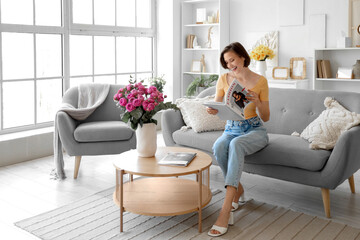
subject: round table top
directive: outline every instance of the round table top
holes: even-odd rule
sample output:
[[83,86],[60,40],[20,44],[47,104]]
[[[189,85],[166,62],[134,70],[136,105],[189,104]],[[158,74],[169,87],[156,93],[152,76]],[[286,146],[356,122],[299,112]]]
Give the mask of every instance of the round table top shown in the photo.
[[[117,160],[114,161],[114,167],[119,170],[123,170],[127,173],[142,176],[158,177],[186,175],[196,173],[205,169],[209,167],[212,163],[212,158],[206,153],[196,149],[180,147],[158,147],[154,157],[139,157],[137,151],[138,150],[130,150],[120,154]],[[175,166],[159,165],[158,162],[169,152],[197,152],[196,156],[191,162],[188,166],[184,167],[180,166]]]

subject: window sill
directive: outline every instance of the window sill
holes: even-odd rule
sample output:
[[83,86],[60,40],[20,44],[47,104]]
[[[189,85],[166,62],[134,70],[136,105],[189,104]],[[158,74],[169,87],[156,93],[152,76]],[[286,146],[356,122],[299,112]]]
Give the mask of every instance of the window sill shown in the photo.
[[29,137],[54,132],[54,128],[53,126],[51,127],[47,127],[39,129],[29,130],[19,132],[15,133],[11,133],[0,135],[0,142],[7,141],[15,140],[17,139]]

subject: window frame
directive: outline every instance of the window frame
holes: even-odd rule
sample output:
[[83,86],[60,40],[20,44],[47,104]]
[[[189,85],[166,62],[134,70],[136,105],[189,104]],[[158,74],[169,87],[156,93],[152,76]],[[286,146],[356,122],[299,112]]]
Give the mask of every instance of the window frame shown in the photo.
[[[94,74],[94,63],[92,66],[92,74],[90,75],[93,83],[96,76],[104,76],[108,75],[115,76],[115,84],[119,84],[117,76],[122,75],[127,75],[132,74],[136,78],[138,74],[151,74],[156,77],[157,71],[157,48],[156,44],[157,40],[156,27],[156,0],[151,0],[151,24],[150,28],[137,28],[129,27],[81,24],[73,23],[73,13],[72,4],[73,0],[57,0],[61,2],[61,26],[43,26],[35,25],[36,14],[35,9],[36,0],[33,0],[33,25],[0,23],[0,91],[0,135],[11,133],[50,127],[54,125],[54,121],[41,123],[37,123],[37,91],[36,87],[37,81],[42,80],[61,79],[62,83],[62,96],[70,87],[70,78],[75,76],[70,76],[70,35],[83,35],[92,36],[92,44],[93,50],[92,55],[94,60],[94,36],[110,36],[114,37],[115,45],[115,65],[114,74]],[[28,33],[33,35],[34,53],[34,78],[3,80],[2,45],[2,32],[17,33]],[[3,111],[4,107],[3,98],[3,84],[6,82],[14,82],[17,81],[34,81],[34,119],[33,124],[8,128],[4,129],[4,121]],[[151,71],[137,72],[137,67],[135,63],[135,71],[127,73],[118,73],[116,63],[116,37],[148,37],[152,38],[152,67]],[[37,77],[36,68],[36,34],[60,34],[62,43],[61,49],[62,53],[62,67],[61,76],[53,77]],[[94,24],[94,8],[92,8],[92,20]],[[135,39],[135,62],[137,57],[136,52],[137,47]],[[116,10],[116,0],[112,0],[115,1],[115,12]],[[94,0],[92,0],[92,6],[94,6]],[[116,24],[116,12],[115,14],[115,26]],[[0,4],[1,9],[1,1]]]

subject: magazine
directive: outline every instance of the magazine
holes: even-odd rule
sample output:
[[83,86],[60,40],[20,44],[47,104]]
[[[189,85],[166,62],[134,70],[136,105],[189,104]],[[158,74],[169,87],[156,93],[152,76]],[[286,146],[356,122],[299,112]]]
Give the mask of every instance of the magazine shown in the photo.
[[170,152],[157,163],[160,165],[181,166],[183,166],[185,167],[189,165],[191,161],[195,158],[196,154],[195,152]]
[[241,120],[245,119],[244,113],[244,109],[245,109],[249,102],[245,97],[248,93],[244,87],[243,88],[239,82],[235,78],[230,85],[228,90],[225,96],[224,102],[216,102],[212,101],[204,102],[204,105],[218,110],[217,116],[221,119],[226,120]]

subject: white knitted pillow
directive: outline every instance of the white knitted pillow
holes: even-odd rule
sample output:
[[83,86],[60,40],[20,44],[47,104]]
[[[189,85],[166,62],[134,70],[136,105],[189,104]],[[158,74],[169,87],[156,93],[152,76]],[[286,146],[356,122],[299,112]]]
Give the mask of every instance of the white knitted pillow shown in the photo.
[[309,141],[310,143],[309,147],[312,149],[331,149],[335,146],[336,142],[342,133],[347,130],[356,125],[360,124],[360,114],[354,113],[356,112],[351,112],[346,109],[335,100],[330,97],[325,97],[324,104],[326,108],[319,116],[304,129],[300,136],[301,137]]
[[196,133],[208,131],[224,130],[225,125],[226,121],[219,119],[219,117],[215,115],[208,114],[206,111],[206,106],[203,105],[203,102],[208,101],[213,101],[215,96],[206,96],[208,97],[191,99],[185,98],[181,98],[177,99],[175,103],[176,103],[180,110],[182,114],[185,123],[189,128],[191,127]]

